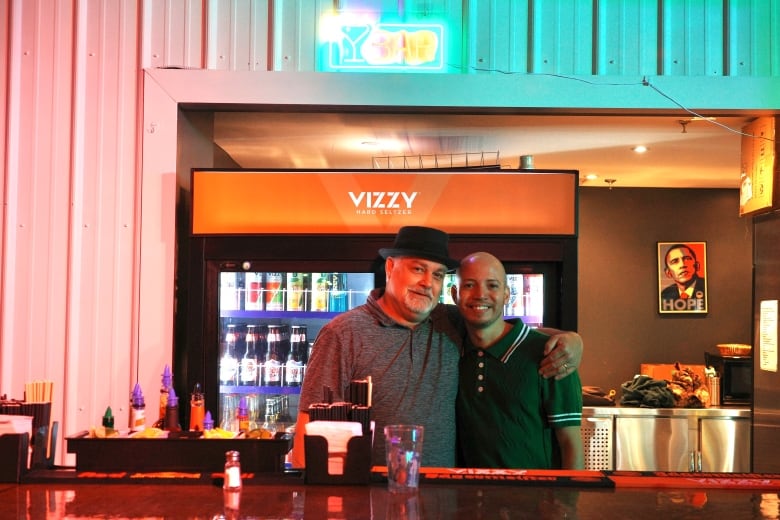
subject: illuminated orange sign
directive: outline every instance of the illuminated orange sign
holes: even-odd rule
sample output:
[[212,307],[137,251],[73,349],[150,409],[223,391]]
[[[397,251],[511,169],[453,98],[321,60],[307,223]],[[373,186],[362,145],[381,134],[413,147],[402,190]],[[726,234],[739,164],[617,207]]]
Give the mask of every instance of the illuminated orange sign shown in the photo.
[[422,225],[440,228],[450,233],[479,234],[573,235],[576,231],[576,172],[448,171],[444,172],[391,171],[229,171],[195,170],[192,176],[192,233],[198,235],[232,234],[373,233],[394,233],[403,225]]
[[320,64],[319,69],[323,71],[398,72],[410,71],[419,72],[442,72],[445,68],[444,45],[445,26],[437,23],[394,23],[380,22],[371,17],[354,14],[346,16],[329,16],[322,19],[320,32],[321,44],[318,52]]

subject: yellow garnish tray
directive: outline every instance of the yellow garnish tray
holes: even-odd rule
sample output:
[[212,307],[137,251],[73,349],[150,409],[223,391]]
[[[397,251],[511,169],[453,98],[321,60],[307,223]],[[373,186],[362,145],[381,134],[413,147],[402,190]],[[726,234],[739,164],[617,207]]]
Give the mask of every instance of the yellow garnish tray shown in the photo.
[[118,432],[116,436],[96,436],[94,431],[84,431],[66,438],[67,453],[76,453],[76,471],[115,472],[122,471],[145,472],[175,471],[182,472],[220,472],[224,471],[225,451],[239,450],[243,472],[268,473],[285,471],[285,457],[292,447],[292,433],[278,432],[271,438],[248,438],[243,435],[230,438],[217,436],[206,438],[199,432],[183,432],[179,435],[164,432],[165,436],[157,436],[153,430],[142,435]]

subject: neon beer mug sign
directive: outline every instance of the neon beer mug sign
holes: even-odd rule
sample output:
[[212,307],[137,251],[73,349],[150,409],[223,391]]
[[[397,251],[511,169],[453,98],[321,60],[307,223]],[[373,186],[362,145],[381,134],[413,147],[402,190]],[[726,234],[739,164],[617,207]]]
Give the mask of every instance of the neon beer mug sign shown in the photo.
[[330,71],[370,70],[375,71],[440,71],[443,67],[443,26],[435,24],[373,23],[360,23],[350,24],[337,24],[338,30],[328,31],[327,44],[327,64],[324,69]]

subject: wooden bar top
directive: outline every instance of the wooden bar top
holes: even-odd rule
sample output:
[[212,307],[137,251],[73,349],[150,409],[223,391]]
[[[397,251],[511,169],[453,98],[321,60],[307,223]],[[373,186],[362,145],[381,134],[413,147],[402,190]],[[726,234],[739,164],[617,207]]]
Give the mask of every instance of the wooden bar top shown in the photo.
[[134,480],[128,477],[109,484],[110,479],[82,478],[52,474],[25,479],[21,484],[0,484],[0,518],[191,518],[214,519],[225,518],[350,519],[527,518],[556,519],[629,518],[633,519],[682,518],[777,518],[779,487],[775,478],[698,474],[650,477],[636,474],[619,474],[611,486],[600,486],[586,479],[579,485],[576,479],[503,482],[486,480],[466,481],[425,481],[415,496],[398,496],[389,494],[384,483],[354,486],[307,485],[299,478],[266,478],[246,480],[240,495],[224,495],[218,479],[150,477]]

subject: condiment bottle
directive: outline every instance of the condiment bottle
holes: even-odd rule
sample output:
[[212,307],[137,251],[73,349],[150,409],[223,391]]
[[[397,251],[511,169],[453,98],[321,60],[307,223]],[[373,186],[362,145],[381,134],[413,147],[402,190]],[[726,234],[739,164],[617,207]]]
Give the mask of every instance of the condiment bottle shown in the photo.
[[223,489],[227,491],[238,491],[242,489],[242,485],[240,461],[240,455],[238,451],[232,450],[226,452],[226,460],[224,470],[224,478]]
[[154,426],[163,429],[164,427],[165,417],[169,390],[172,386],[172,373],[169,365],[165,365],[160,388],[159,407],[159,418]]
[[203,422],[203,427],[204,431],[207,430],[212,430],[214,427],[214,421],[210,412],[211,411],[206,411],[205,414]]
[[205,408],[204,395],[200,383],[196,383],[191,396],[190,406],[189,431],[204,431],[204,414]]
[[129,427],[132,432],[142,431],[145,430],[145,400],[139,384],[136,383],[132,393],[131,400],[130,416]]
[[178,432],[182,430],[179,422],[179,413],[178,398],[173,387],[169,387],[166,409],[163,428],[165,430]]
[[247,402],[245,397],[241,397],[238,407],[237,412],[238,428],[239,432],[247,432],[249,429],[249,419]]
[[114,419],[111,408],[112,407],[108,406],[102,418],[102,425],[105,429],[106,436],[114,433]]

